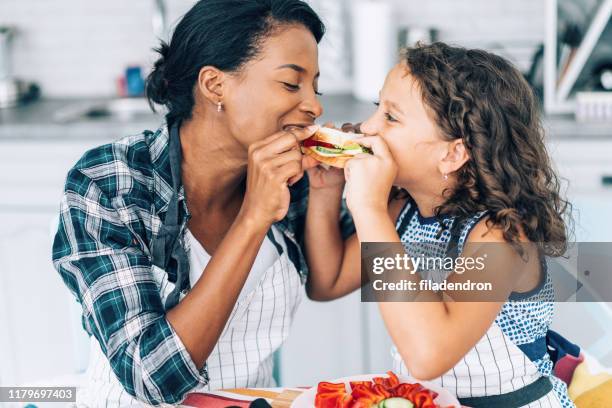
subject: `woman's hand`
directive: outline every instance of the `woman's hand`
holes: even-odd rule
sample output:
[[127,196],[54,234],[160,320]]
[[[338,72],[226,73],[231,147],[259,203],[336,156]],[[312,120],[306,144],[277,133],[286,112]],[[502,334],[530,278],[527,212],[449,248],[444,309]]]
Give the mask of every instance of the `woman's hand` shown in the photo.
[[297,182],[303,175],[303,169],[302,165],[303,155],[300,149],[300,143],[316,132],[317,126],[311,126],[304,129],[295,128],[290,131],[281,131],[249,146],[246,191],[240,215],[263,225],[270,225],[284,218],[289,208],[290,196],[288,185]]
[[373,211],[386,214],[389,194],[397,174],[397,165],[393,159],[386,144],[382,138],[377,136],[359,138],[359,143],[372,149],[373,154],[360,154],[347,162],[344,171],[346,182],[346,197],[347,205],[354,216],[358,216],[359,213]]

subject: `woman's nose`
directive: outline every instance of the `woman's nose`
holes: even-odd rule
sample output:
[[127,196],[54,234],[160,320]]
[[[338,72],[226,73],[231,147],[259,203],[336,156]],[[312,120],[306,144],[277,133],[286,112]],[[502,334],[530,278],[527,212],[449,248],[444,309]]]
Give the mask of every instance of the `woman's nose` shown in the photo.
[[319,117],[323,114],[323,108],[321,104],[315,94],[314,94],[302,103],[301,109],[311,117],[315,119]]

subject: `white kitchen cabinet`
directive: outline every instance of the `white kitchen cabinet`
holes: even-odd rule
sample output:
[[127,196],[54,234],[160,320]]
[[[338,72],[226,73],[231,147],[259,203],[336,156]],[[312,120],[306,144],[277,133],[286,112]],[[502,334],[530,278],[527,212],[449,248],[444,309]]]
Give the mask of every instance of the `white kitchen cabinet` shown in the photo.
[[31,141],[5,140],[0,142],[0,261],[0,378],[1,385],[15,385],[39,382],[77,373],[85,368],[87,357],[87,336],[80,326],[80,309],[52,265],[51,256],[53,235],[56,226],[60,200],[67,171],[86,150],[104,142],[95,140],[79,141]]
[[0,212],[0,223],[3,227],[0,233],[0,263],[2,272],[0,276],[1,306],[3,334],[2,362],[9,362],[1,365],[2,375],[9,382],[18,383],[73,372],[74,363],[69,300],[67,291],[51,264],[51,238],[49,232],[50,221],[55,214],[51,212],[17,211]]

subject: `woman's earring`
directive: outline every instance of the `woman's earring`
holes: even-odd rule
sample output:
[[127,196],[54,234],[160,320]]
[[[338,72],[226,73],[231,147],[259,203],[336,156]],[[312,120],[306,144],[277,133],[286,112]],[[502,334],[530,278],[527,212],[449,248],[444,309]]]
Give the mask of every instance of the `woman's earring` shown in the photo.
[[217,112],[221,112],[223,108],[222,103],[220,100],[217,104]]
[[446,182],[448,179],[448,174],[445,173],[443,176],[443,178]]

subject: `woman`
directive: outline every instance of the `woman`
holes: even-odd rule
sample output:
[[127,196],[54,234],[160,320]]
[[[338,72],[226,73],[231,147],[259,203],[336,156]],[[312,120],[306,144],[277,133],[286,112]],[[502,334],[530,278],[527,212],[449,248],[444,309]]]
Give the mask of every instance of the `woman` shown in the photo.
[[[302,177],[304,168],[298,142],[314,133],[313,121],[323,113],[317,98],[317,46],[325,27],[309,6],[300,0],[201,0],[180,20],[169,45],[161,43],[160,57],[148,79],[147,94],[151,102],[167,107],[166,123],[155,132],[148,132],[88,151],[69,173],[61,208],[61,220],[53,248],[54,265],[83,308],[83,326],[93,339],[88,385],[78,401],[93,406],[102,404],[116,406],[141,402],[155,405],[181,402],[188,392],[204,389],[272,386],[273,355],[286,337],[308,273],[302,250],[307,202],[327,201],[326,184],[339,181],[313,169],[313,183]],[[342,232],[352,234],[350,218],[342,216]]]

